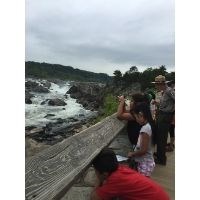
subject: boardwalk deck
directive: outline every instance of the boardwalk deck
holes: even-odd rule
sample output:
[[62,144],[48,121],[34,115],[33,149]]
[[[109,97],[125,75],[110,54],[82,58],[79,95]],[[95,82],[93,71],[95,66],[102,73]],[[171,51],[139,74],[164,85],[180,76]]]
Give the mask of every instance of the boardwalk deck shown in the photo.
[[167,153],[167,165],[165,166],[160,165],[156,165],[155,169],[152,175],[152,179],[159,183],[165,190],[169,195],[171,200],[175,200],[175,154],[174,152],[171,152]]

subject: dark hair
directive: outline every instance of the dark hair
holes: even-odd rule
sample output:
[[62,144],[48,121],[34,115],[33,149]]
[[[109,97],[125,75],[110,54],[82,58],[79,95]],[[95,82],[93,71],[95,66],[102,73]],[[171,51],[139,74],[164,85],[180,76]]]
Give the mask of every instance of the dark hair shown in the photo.
[[139,114],[141,111],[143,114],[144,118],[148,120],[149,122],[152,118],[151,113],[149,107],[150,106],[146,103],[142,103],[144,102],[137,104],[136,103],[136,107],[135,105],[133,112],[134,111],[135,114]]
[[146,100],[147,100],[145,95],[142,93],[136,93],[132,95],[132,99],[135,103],[146,102]]
[[134,118],[134,108],[136,105],[137,105],[141,103],[145,103],[149,104],[149,106],[150,106],[149,102],[147,96],[142,93],[136,93],[132,95],[132,100],[134,103],[134,107],[133,106],[131,110],[130,111],[130,112]]
[[92,162],[92,163],[94,167],[99,173],[103,173],[106,172],[111,173],[117,170],[118,166],[118,162],[115,154],[114,151],[108,148],[103,149],[97,156],[96,156]]
[[139,114],[141,112],[146,120],[148,121],[151,126],[152,132],[152,143],[155,144],[156,138],[155,139],[156,135],[156,127],[155,122],[152,117],[151,111],[150,110],[150,106],[146,103],[140,103],[136,105],[133,110],[135,114]]

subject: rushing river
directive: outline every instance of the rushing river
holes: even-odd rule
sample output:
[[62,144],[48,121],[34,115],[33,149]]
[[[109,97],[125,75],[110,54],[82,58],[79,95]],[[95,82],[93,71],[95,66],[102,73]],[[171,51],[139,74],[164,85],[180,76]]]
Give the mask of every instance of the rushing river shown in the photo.
[[[76,99],[71,98],[69,94],[67,96],[64,96],[66,93],[70,88],[71,87],[69,82],[62,82],[58,84],[51,82],[50,81],[51,85],[49,89],[50,93],[38,93],[30,92],[35,96],[31,98],[32,102],[32,104],[26,104],[25,107],[25,125],[28,126],[36,126],[38,127],[43,126],[49,123],[50,122],[56,122],[57,118],[65,119],[74,117],[77,118],[80,116],[82,118],[87,118],[92,116],[96,113],[89,110],[84,109],[84,107],[80,104],[76,102]],[[43,105],[41,105],[41,103],[48,99],[53,99],[57,98],[64,100],[67,105],[63,106],[49,106],[47,102]],[[30,79],[26,79],[26,81],[33,81],[38,83],[40,84],[45,81],[43,80],[36,79],[32,79],[28,78]],[[48,114],[48,117],[44,117],[47,116]]]

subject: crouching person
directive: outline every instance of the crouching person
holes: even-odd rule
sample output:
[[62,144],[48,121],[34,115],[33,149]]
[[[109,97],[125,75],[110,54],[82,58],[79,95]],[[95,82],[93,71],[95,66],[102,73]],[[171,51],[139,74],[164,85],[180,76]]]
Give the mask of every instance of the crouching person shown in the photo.
[[92,164],[93,164],[98,181],[98,183],[96,187],[91,194],[91,200],[110,200],[114,199],[133,200],[169,200],[167,193],[156,183],[150,179],[127,167],[128,166],[119,165],[115,153],[110,149],[106,149],[108,148],[102,150],[98,156],[93,160]]

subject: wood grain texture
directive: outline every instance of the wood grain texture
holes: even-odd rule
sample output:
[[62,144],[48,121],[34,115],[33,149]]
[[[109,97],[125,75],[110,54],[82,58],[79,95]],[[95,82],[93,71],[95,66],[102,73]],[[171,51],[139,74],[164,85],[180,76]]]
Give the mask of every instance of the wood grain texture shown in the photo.
[[88,166],[96,155],[113,140],[118,133],[124,128],[126,122],[120,121],[116,118],[116,114],[106,118],[102,121],[91,127],[45,150],[37,155],[31,158],[26,161],[26,178],[25,182],[26,186],[25,191],[27,200],[33,199],[35,200],[58,199],[58,196],[68,190],[72,183]]

